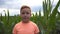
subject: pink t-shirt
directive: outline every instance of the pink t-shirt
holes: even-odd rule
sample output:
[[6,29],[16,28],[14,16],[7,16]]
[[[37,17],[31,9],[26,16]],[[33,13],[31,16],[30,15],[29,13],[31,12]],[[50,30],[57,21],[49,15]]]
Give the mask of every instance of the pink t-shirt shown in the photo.
[[13,34],[34,34],[39,32],[39,30],[36,24],[31,21],[28,22],[30,23],[24,23],[22,21],[18,23],[17,23],[13,29]]

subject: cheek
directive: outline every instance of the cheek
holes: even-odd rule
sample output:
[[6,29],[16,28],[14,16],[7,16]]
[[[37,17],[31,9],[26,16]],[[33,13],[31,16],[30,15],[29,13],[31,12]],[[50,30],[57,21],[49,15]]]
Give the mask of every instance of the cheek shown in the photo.
[[22,19],[25,15],[21,15]]
[[28,14],[27,16],[30,17],[32,15]]
[[21,18],[22,18],[25,16],[21,15],[20,14]]
[[30,18],[32,16],[30,15],[26,15]]
[[31,16],[31,14],[28,14],[28,16]]

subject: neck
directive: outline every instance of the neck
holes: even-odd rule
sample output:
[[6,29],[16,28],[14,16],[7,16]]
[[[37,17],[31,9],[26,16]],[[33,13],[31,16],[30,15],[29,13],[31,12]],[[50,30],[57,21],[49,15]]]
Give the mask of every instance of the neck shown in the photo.
[[24,23],[29,23],[29,21],[21,21]]

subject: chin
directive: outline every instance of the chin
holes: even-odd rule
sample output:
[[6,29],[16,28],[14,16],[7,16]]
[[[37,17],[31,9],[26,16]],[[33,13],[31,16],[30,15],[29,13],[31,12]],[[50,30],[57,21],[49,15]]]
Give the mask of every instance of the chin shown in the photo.
[[24,20],[25,21],[22,21],[26,23],[30,21],[28,20]]

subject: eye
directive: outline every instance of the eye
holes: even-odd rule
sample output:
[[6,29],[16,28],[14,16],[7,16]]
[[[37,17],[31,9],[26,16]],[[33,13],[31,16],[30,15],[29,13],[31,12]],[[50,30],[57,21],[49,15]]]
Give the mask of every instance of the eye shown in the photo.
[[26,14],[24,12],[21,14]]
[[27,14],[29,14],[28,11]]

